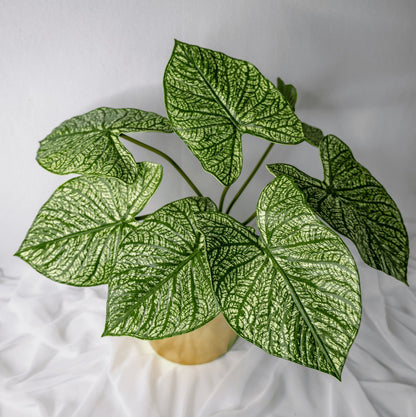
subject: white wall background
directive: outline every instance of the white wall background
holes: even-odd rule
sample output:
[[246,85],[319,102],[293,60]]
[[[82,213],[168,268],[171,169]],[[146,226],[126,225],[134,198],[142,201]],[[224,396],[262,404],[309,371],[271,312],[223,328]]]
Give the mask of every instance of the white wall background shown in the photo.
[[[416,189],[416,154],[414,117],[416,113],[416,33],[415,29],[416,5],[415,0],[371,0],[331,1],[290,0],[200,1],[88,0],[57,1],[1,0],[0,5],[0,122],[1,129],[0,176],[1,191],[0,222],[0,265],[7,271],[19,271],[23,262],[12,257],[41,205],[64,179],[40,168],[35,160],[38,142],[65,119],[100,106],[135,107],[165,114],[161,84],[164,70],[172,49],[174,38],[224,52],[232,56],[249,60],[273,81],[279,76],[297,86],[299,95],[297,113],[304,120],[340,137],[351,146],[357,158],[371,170],[397,201],[405,218],[414,214]],[[206,193],[217,199],[221,189],[213,178],[200,172],[199,165],[175,135],[142,134],[138,136],[174,155],[195,178]],[[316,150],[306,144],[295,147],[276,146],[268,160],[292,163],[314,175],[320,175],[320,165]],[[165,179],[148,210],[192,193],[171,168],[165,164]],[[242,219],[252,211],[260,189],[271,177],[263,169],[233,213]],[[267,144],[262,140],[246,136],[244,141],[246,153],[244,168],[249,171]],[[137,158],[158,161],[157,157],[138,150],[135,154]]]

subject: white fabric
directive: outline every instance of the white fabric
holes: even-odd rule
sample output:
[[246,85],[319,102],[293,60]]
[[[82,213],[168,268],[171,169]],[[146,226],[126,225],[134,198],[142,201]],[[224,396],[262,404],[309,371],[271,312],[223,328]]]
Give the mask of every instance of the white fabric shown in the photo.
[[[416,104],[416,2],[412,0],[214,0],[206,1],[184,0],[73,0],[64,2],[43,0],[2,0],[0,10],[0,124],[1,128],[0,181],[2,196],[0,207],[0,363],[0,417],[294,417],[416,417],[416,165],[415,126]],[[39,141],[63,120],[100,106],[133,107],[164,113],[161,80],[175,38],[225,52],[253,63],[272,81],[278,76],[297,86],[300,100],[296,110],[301,119],[341,138],[393,196],[404,216],[411,240],[409,287],[364,265],[352,247],[361,275],[363,308],[361,328],[347,360],[340,383],[332,377],[271,356],[240,338],[227,355],[209,364],[191,367],[174,365],[155,355],[147,343],[126,337],[100,338],[104,326],[106,287],[76,288],[56,284],[38,274],[13,256],[40,206],[65,179],[43,171],[34,161]],[[176,137],[144,133],[139,137],[173,155],[205,192],[217,201],[222,190],[214,179],[202,173],[199,164]],[[319,178],[322,174],[318,153],[307,144],[275,147],[266,162],[287,162]],[[137,159],[163,162],[165,175],[159,191],[146,209],[147,213],[174,199],[188,196],[191,192],[170,166],[150,153],[133,150]],[[260,190],[272,177],[264,169],[256,176],[231,213],[242,221],[251,214]],[[265,141],[246,136],[243,141],[245,156],[243,173],[234,190],[238,189],[266,147]]]
[[[98,417],[107,416],[192,417],[319,416],[323,417],[378,416],[414,417],[416,409],[416,290],[405,286],[359,263],[362,279],[363,303],[363,317],[360,330],[344,367],[341,383],[329,376],[271,356],[241,338],[224,357],[204,365],[186,366],[173,364],[155,354],[148,343],[127,337],[100,338],[105,314],[106,287],[76,288],[55,284],[29,270],[21,278],[1,276],[0,330],[2,337],[0,348],[0,415],[26,417]],[[416,260],[413,256],[410,267],[411,281],[416,282]],[[412,224],[411,231],[415,237],[416,224]]]

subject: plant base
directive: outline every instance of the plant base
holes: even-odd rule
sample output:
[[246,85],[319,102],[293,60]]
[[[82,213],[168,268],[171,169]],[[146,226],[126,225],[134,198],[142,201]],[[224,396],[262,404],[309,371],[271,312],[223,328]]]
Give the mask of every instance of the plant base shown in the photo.
[[191,332],[181,335],[170,337],[165,339],[149,341],[153,349],[161,356],[170,361],[181,364],[190,365],[200,364],[209,362],[223,355],[230,349],[237,339],[237,334],[230,328],[223,315],[221,314],[203,326]]

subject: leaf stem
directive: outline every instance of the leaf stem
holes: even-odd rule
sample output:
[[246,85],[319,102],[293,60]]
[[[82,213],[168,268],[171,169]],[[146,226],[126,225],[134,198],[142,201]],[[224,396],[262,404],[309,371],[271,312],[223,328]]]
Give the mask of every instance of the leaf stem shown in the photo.
[[144,220],[149,214],[147,214],[143,215],[137,216],[136,215],[135,220],[140,221],[140,220]]
[[250,182],[264,161],[274,145],[274,143],[270,143],[262,156],[256,165],[251,173],[238,191],[230,203],[225,213],[228,214],[231,210],[233,206],[243,192]]
[[176,162],[169,156],[163,152],[158,149],[144,143],[125,134],[121,132],[120,137],[126,140],[157,154],[169,162],[179,173],[193,190],[198,196],[202,197],[203,195],[197,187],[188,176]]
[[224,200],[227,193],[230,187],[229,186],[225,186],[221,195],[221,196],[219,204],[219,211],[222,212],[223,208]]
[[253,213],[252,214],[248,219],[241,223],[244,225],[246,225],[250,223],[256,216],[256,211]]

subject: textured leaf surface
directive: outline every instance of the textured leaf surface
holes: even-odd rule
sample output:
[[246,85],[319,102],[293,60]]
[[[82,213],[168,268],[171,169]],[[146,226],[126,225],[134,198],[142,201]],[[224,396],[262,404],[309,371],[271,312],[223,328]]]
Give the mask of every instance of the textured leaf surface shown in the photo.
[[318,147],[321,141],[324,137],[323,133],[320,129],[302,122],[302,125],[303,131],[305,138],[305,140],[312,145]]
[[198,224],[206,239],[208,256],[212,271],[214,287],[226,319],[239,335],[272,354],[330,374],[340,379],[342,369],[349,350],[358,330],[361,316],[360,286],[356,265],[348,249],[339,237],[319,220],[305,202],[305,197],[289,178],[281,176],[264,188],[257,206],[258,227],[262,236],[258,237],[231,217],[218,213],[209,213],[198,216]]
[[169,122],[166,118],[153,113],[135,109],[116,109],[103,107],[69,119],[53,130],[51,134],[41,141],[37,156],[37,160],[42,167],[56,174],[65,174],[74,173],[104,177],[116,177],[130,184],[136,179],[136,163],[133,157],[118,138],[120,133],[146,131],[172,132]]
[[40,210],[19,250],[16,254],[45,276],[56,281],[77,286],[90,286],[106,283],[110,271],[113,266],[119,242],[128,230],[136,224],[135,217],[143,208],[156,190],[162,178],[162,169],[160,165],[148,162],[141,162],[137,168],[138,176],[135,182],[130,185],[114,178],[78,177],[70,180],[59,187]]
[[284,98],[273,84],[269,81],[250,63],[229,57],[225,54],[176,41],[171,58],[166,68],[164,78],[165,102],[168,115],[174,129],[200,161],[204,169],[212,174],[225,185],[230,185],[239,177],[242,165],[242,153],[241,134],[246,133],[262,137],[274,142],[295,144],[304,140],[301,124]]
[[288,102],[292,109],[295,110],[295,106],[297,101],[297,91],[295,87],[291,84],[285,84],[285,82],[279,77],[277,81],[277,87],[280,92],[285,98]]
[[107,306],[107,317],[104,335],[126,335],[149,340],[162,338],[189,332],[203,325],[221,313],[212,288],[211,276],[203,236],[196,230],[194,214],[199,212],[217,210],[210,199],[194,197],[184,199],[168,204],[149,216],[136,228],[129,233],[120,248],[120,254],[109,287]]
[[347,145],[334,136],[328,135],[320,142],[320,152],[324,173],[324,180],[320,181],[311,177],[290,165],[282,164],[269,165],[268,169],[275,175],[285,174],[292,178],[304,193],[310,206],[334,229],[346,236],[354,242],[362,258],[367,264],[388,274],[406,283],[407,268],[409,253],[408,235],[399,210],[394,202],[382,185],[372,176],[370,172],[356,161]]

